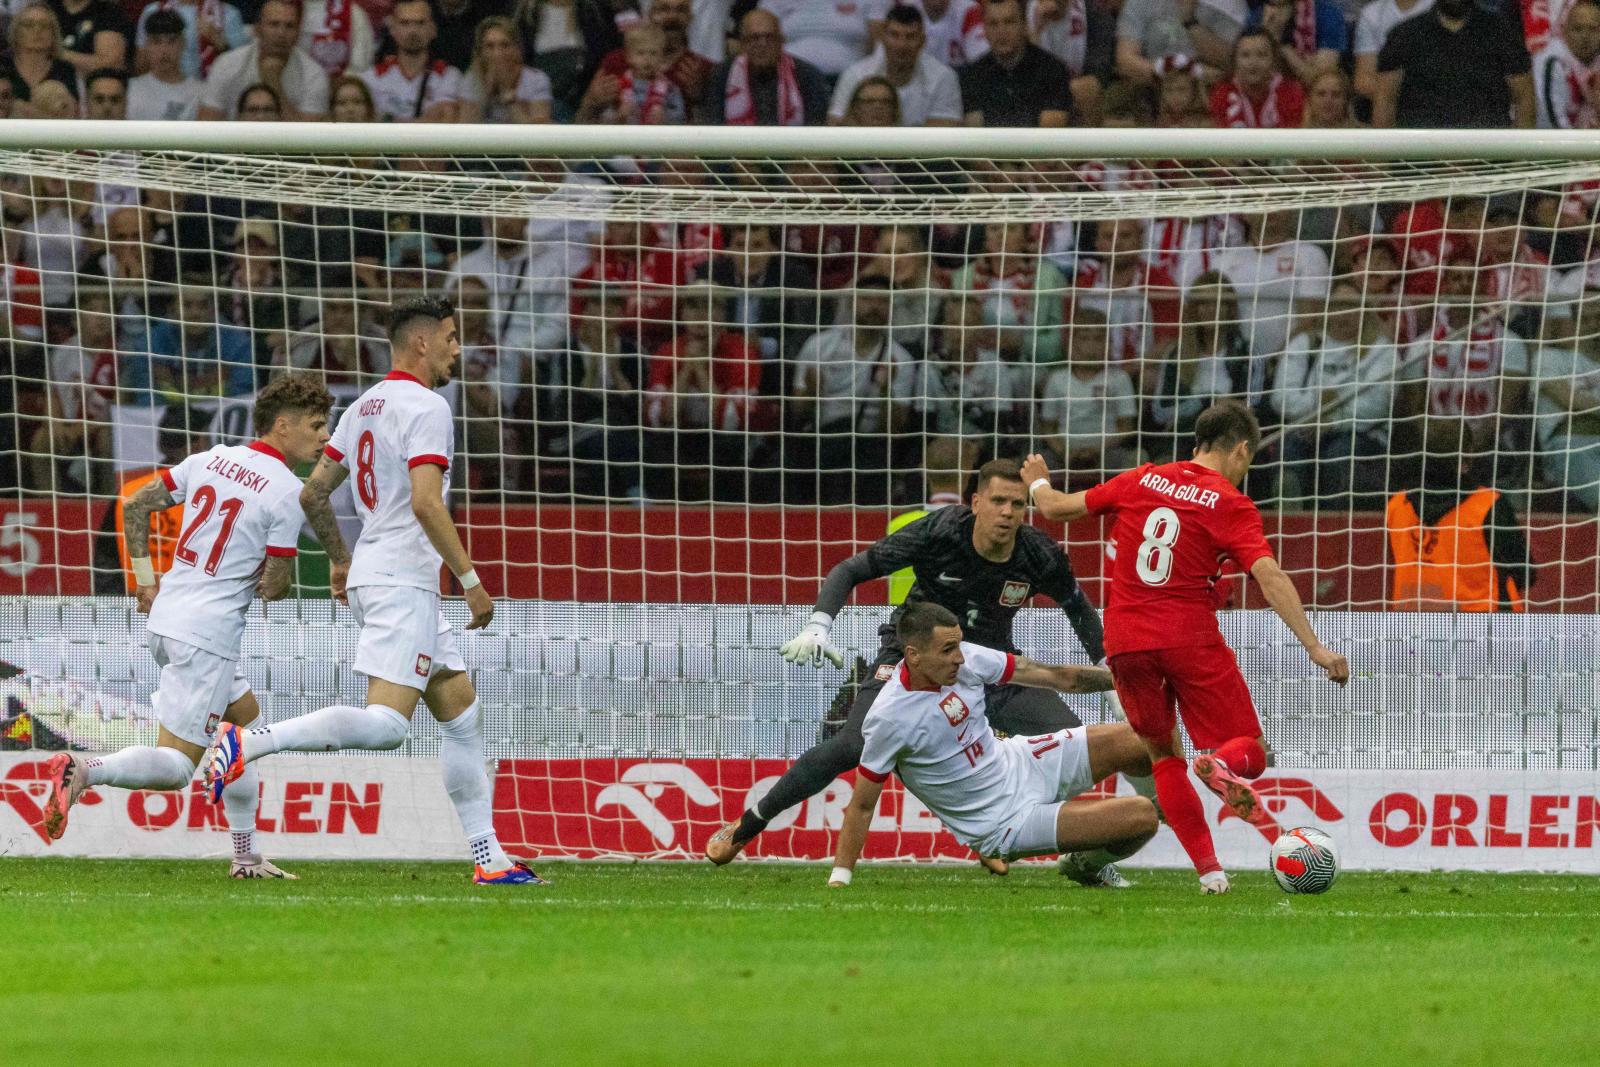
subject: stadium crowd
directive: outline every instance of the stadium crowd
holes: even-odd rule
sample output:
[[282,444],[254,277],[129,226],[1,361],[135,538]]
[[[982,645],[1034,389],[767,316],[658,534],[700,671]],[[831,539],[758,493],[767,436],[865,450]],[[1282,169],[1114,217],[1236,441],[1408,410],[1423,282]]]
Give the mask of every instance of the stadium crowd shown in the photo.
[[[0,173],[8,358],[0,483],[32,491],[115,493],[114,411],[159,409],[161,425],[198,434],[224,398],[245,398],[283,368],[316,368],[347,393],[388,369],[381,310],[399,293],[443,292],[461,308],[463,493],[562,492],[617,499],[872,502],[921,500],[923,451],[941,436],[1044,446],[1069,468],[1074,489],[1136,460],[1178,456],[1199,412],[1218,397],[1245,399],[1277,433],[1252,494],[1296,504],[1369,506],[1419,475],[1426,417],[1464,422],[1471,447],[1501,464],[1495,478],[1594,512],[1600,504],[1600,297],[1600,253],[1592,237],[1600,184],[1511,194],[1187,219],[917,226],[589,222],[339,208],[68,181]],[[0,70],[0,116],[49,119],[915,126],[1600,127],[1600,2],[1548,0],[1491,8],[1462,0],[814,0],[155,0],[4,0],[7,49]],[[696,160],[456,161],[595,199],[635,182],[690,186],[740,180]],[[938,174],[877,163],[773,163],[761,180],[879,194],[927,188],[1025,189],[1028,172],[976,162]],[[1080,189],[1149,189],[1172,179],[1171,164],[1095,161],[1076,168]],[[437,159],[360,159],[362,167],[438,170]]]

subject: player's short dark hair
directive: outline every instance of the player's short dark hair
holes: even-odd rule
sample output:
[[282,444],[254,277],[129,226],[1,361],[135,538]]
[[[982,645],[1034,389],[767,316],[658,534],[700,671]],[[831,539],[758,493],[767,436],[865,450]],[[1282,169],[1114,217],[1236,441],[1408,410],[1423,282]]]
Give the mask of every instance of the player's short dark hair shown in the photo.
[[896,625],[896,634],[902,645],[921,645],[930,638],[937,627],[959,627],[959,619],[953,612],[939,604],[929,601],[919,601],[904,606]]
[[424,324],[435,326],[442,320],[453,318],[456,312],[453,302],[443,297],[416,297],[397,302],[390,310],[387,330],[392,345],[398,347],[402,346],[405,337],[414,327]]
[[1259,449],[1261,430],[1256,417],[1250,409],[1237,401],[1226,400],[1217,402],[1200,414],[1195,425],[1195,452],[1232,450],[1239,442],[1247,442],[1252,455]]
[[1021,464],[1013,459],[997,458],[984,463],[978,470],[973,493],[982,493],[993,478],[1022,483]]
[[327,413],[332,408],[333,398],[326,388],[320,375],[309,372],[299,371],[286,374],[271,382],[256,398],[253,416],[255,432],[260,435],[270,432],[277,417],[281,414],[292,412],[311,414]]
[[922,28],[924,24],[924,17],[922,11],[911,5],[903,3],[897,3],[888,10],[885,16],[886,21],[918,28]]

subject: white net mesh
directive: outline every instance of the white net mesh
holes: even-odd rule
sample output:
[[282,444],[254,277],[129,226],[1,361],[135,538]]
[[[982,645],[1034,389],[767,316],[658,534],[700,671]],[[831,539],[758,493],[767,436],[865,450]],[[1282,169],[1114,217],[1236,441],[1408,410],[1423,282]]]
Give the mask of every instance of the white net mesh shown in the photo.
[[[7,743],[110,748],[149,735],[150,665],[117,552],[118,500],[156,469],[214,441],[244,438],[253,392],[287,367],[321,371],[343,404],[388,370],[383,311],[407,293],[446,293],[462,307],[463,370],[446,394],[458,415],[453,505],[481,575],[505,605],[493,629],[467,644],[510,808],[544,851],[676,853],[696,848],[727,812],[685,804],[691,835],[651,833],[606,793],[675,760],[742,803],[813,742],[843,675],[782,667],[775,649],[801,625],[827,569],[884,534],[891,516],[956,497],[983,459],[1043,451],[1075,490],[1139,462],[1185,456],[1195,416],[1215,398],[1237,397],[1259,412],[1269,438],[1246,487],[1262,506],[1274,546],[1330,641],[1349,654],[1359,677],[1344,693],[1314,684],[1293,640],[1270,615],[1237,611],[1226,620],[1282,768],[1579,768],[1600,767],[1594,674],[1600,436],[1600,252],[1593,241],[1600,163],[1530,160],[1399,162],[927,158],[301,157],[173,151],[0,150],[9,357],[0,404],[0,658],[14,665]],[[251,615],[243,659],[271,718],[356,695],[349,616],[326,602],[325,572],[307,543],[300,598]],[[1481,485],[1501,494],[1485,519],[1489,560],[1449,590],[1400,585],[1384,509],[1404,493],[1436,531]],[[1059,611],[1041,606],[1018,617],[1017,645],[1039,659],[1082,661],[1083,651]],[[861,586],[837,633],[870,662],[892,584]],[[1103,603],[1101,530],[1091,523],[1066,537],[1073,564],[1095,604]],[[778,825],[801,852],[839,815],[833,792]],[[1233,607],[1260,608],[1259,596],[1233,578]],[[432,752],[431,727],[422,727],[407,751]]]

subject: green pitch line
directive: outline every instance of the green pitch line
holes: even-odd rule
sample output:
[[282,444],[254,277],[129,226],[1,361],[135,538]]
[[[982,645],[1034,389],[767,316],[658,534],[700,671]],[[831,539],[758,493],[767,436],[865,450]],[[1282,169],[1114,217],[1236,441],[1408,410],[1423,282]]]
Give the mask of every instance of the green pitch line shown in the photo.
[[1238,872],[1228,898],[1201,898],[1189,873],[1138,871],[1133,891],[1080,890],[1044,868],[997,879],[968,868],[863,868],[849,890],[825,890],[826,866],[538,864],[551,887],[497,891],[465,884],[466,865],[291,863],[301,882],[231,883],[224,863],[0,859],[0,967],[8,990],[0,1063],[191,1063],[800,1064],[1305,1065],[1592,1064],[1600,881],[1576,877],[1347,874],[1326,897],[1284,897],[1262,872]]

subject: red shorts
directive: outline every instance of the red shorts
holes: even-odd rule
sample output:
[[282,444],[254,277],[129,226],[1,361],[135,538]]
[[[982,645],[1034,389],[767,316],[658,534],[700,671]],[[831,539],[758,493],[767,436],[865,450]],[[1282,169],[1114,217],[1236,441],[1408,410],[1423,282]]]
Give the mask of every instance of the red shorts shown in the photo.
[[1258,737],[1263,735],[1251,696],[1231,650],[1224,643],[1204,646],[1140,651],[1113,656],[1108,663],[1130,724],[1140,736],[1154,740],[1169,738],[1180,716],[1194,744],[1200,749],[1214,749],[1237,737]]

